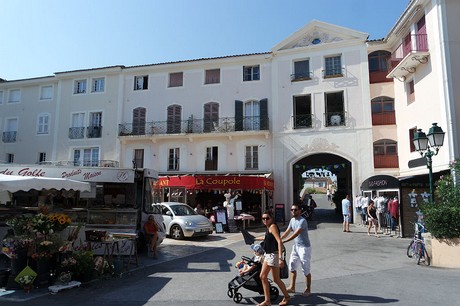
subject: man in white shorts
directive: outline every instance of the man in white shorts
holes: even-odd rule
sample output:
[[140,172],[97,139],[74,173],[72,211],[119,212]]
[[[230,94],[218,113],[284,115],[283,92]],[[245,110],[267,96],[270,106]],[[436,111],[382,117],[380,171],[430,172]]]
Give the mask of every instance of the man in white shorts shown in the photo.
[[[290,220],[287,230],[280,236],[284,243],[295,239],[294,242],[291,253],[289,262],[290,278],[290,284],[287,288],[288,292],[295,293],[295,288],[297,272],[298,267],[300,266],[306,278],[306,290],[302,293],[308,297],[311,293],[311,274],[310,270],[311,252],[311,246],[308,234],[308,225],[306,220],[301,215],[301,208],[296,204],[291,205],[291,212],[294,217]],[[287,238],[286,238],[292,231],[292,234]]]

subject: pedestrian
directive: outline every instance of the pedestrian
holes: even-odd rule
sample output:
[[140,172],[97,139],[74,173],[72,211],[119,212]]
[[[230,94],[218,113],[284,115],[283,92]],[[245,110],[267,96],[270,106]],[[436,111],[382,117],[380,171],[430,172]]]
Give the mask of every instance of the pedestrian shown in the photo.
[[331,193],[329,189],[327,189],[327,199],[330,203],[332,199],[331,197]]
[[369,203],[367,210],[368,224],[367,234],[370,235],[370,230],[373,225],[374,228],[375,235],[378,239],[377,225],[378,225],[377,213],[375,205],[373,200],[370,200]]
[[351,217],[351,206],[350,197],[347,193],[346,198],[342,200],[342,204],[343,224],[343,232],[350,232],[349,227],[349,225]]
[[310,198],[309,205],[310,214],[309,216],[309,220],[313,220],[314,215],[314,211],[317,206],[316,202],[315,201],[312,196],[311,194],[309,197]]
[[257,306],[271,306],[270,291],[270,286],[268,278],[269,271],[271,271],[273,280],[281,290],[284,296],[283,300],[279,304],[280,306],[287,305],[291,299],[283,281],[280,279],[280,267],[283,263],[282,257],[283,247],[279,229],[274,221],[273,214],[269,209],[262,214],[262,222],[265,223],[266,231],[264,238],[260,237],[256,237],[256,240],[263,240],[264,244],[265,254],[264,259],[260,273],[260,278],[263,286],[264,294],[264,301]]
[[303,294],[308,297],[311,293],[311,271],[310,267],[311,255],[311,246],[308,234],[308,224],[306,220],[301,217],[301,208],[296,204],[291,205],[291,211],[292,217],[286,230],[281,237],[284,243],[293,240],[295,241],[291,252],[289,261],[290,279],[290,283],[287,288],[288,292],[293,293],[295,292],[295,287],[298,267],[300,266],[306,279],[306,288]]

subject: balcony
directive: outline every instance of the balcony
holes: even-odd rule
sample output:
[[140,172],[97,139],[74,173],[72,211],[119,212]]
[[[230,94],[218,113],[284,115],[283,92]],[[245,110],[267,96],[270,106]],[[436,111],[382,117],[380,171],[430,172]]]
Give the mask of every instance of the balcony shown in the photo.
[[2,135],[2,141],[5,143],[12,143],[16,142],[17,131],[4,131]]
[[399,168],[398,155],[374,155],[374,168]]
[[389,112],[377,113],[372,113],[372,125],[395,125],[396,123],[395,115],[395,111],[387,111]]
[[87,129],[87,138],[101,138],[102,132],[102,126],[88,126]]
[[110,160],[105,160],[83,161],[74,161],[64,160],[62,161],[45,161],[38,163],[41,165],[63,166],[70,167],[81,166],[102,167],[119,167],[119,163],[118,161]]
[[84,132],[85,128],[83,127],[73,127],[69,128],[69,139],[83,139],[84,137]]
[[312,128],[313,116],[313,114],[307,114],[303,115],[297,115],[292,117],[293,129],[297,129]]
[[228,133],[244,131],[265,131],[269,130],[269,122],[268,117],[252,116],[246,116],[241,118],[228,117],[213,119],[195,119],[192,117],[186,120],[170,121],[157,121],[142,123],[127,123],[119,124],[118,136],[150,136],[163,135],[186,134],[224,133]]
[[345,68],[337,67],[330,69],[322,70],[323,78],[324,79],[334,78],[343,77],[344,75]]
[[311,80],[312,78],[312,72],[303,72],[301,73],[297,73],[291,74],[291,82],[295,82],[302,81]]
[[341,126],[346,126],[346,112],[327,112],[329,113],[324,113],[324,117],[325,119],[324,124],[326,127]]
[[387,78],[396,78],[403,82],[409,73],[415,73],[417,66],[428,62],[429,51],[428,47],[427,36],[426,34],[416,34],[408,36],[395,50],[388,61],[388,72]]

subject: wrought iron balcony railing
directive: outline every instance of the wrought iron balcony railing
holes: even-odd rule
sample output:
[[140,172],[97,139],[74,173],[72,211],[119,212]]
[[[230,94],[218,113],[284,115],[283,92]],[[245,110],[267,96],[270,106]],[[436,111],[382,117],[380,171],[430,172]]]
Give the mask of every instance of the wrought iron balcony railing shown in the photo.
[[300,129],[307,128],[311,128],[313,127],[312,122],[313,124],[313,114],[307,114],[303,115],[297,115],[292,117],[293,127],[293,129]]
[[69,129],[69,138],[72,139],[80,139],[84,138],[84,132],[85,128],[83,127],[72,127],[70,128]]
[[238,119],[232,117],[228,117],[213,119],[195,119],[191,117],[187,120],[171,121],[157,121],[141,123],[127,123],[119,124],[119,136],[128,136],[143,135],[147,136],[173,134],[191,134],[214,133],[226,133],[240,131],[246,131],[269,130],[269,122],[268,117],[254,116],[246,116]]
[[16,142],[17,131],[4,131],[2,135],[2,141],[5,143],[12,143]]
[[87,129],[87,138],[101,138],[102,134],[102,126],[88,126]]
[[119,167],[119,163],[118,161],[110,160],[101,160],[87,161],[83,161],[77,160],[79,161],[69,160],[64,160],[62,161],[45,161],[38,163],[41,165],[65,166],[71,167],[76,166],[81,166],[102,167]]
[[311,80],[312,78],[312,72],[303,72],[301,73],[297,73],[291,74],[291,81],[294,82],[307,80]]
[[342,77],[344,76],[344,72],[345,68],[341,67],[337,67],[337,68],[322,70],[323,76],[324,79],[331,78]]

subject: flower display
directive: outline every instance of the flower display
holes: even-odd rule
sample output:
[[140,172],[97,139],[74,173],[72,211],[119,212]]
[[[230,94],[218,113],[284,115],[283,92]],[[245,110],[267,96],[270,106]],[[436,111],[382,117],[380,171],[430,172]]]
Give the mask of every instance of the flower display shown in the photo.
[[62,214],[54,213],[49,215],[48,214],[48,218],[51,223],[52,223],[52,227],[55,232],[64,230],[66,228],[72,223],[71,218],[65,214]]
[[10,237],[8,238],[3,239],[2,244],[2,250],[1,248],[2,253],[6,255],[10,258],[17,258],[19,250],[26,250],[33,244],[33,240],[32,239],[17,237]]

